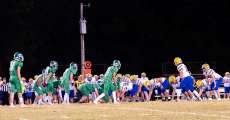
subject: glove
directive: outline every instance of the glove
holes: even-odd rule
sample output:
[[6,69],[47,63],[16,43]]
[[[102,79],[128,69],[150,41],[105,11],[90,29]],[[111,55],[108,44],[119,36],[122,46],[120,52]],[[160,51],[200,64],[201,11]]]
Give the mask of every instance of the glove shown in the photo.
[[40,88],[39,86],[38,89],[42,90],[41,86]]

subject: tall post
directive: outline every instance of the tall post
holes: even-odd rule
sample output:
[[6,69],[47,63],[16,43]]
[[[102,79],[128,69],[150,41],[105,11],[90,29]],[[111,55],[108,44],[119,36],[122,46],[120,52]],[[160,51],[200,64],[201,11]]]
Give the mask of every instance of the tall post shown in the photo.
[[86,32],[84,32],[84,24],[83,26],[84,22],[84,18],[83,13],[84,5],[82,1],[80,4],[80,32],[81,46],[81,73],[84,77],[84,70],[85,72],[84,68],[85,56],[85,47],[84,38],[84,34],[86,34]]

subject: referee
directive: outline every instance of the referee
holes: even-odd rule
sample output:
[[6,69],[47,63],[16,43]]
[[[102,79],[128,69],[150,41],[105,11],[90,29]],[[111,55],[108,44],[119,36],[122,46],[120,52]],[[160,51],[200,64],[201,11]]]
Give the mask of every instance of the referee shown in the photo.
[[1,76],[0,79],[1,82],[2,81],[2,85],[1,83],[0,85],[0,104],[4,105],[8,105],[9,104],[8,101],[9,94],[8,93],[9,85],[6,81],[6,78],[3,78],[3,81],[1,80]]

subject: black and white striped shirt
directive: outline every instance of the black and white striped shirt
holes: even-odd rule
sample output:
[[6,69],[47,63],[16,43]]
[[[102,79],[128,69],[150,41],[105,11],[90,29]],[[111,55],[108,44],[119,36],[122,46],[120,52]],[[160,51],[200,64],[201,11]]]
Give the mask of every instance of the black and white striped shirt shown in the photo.
[[0,91],[3,92],[8,92],[9,86],[8,82],[7,84],[4,84],[0,85]]

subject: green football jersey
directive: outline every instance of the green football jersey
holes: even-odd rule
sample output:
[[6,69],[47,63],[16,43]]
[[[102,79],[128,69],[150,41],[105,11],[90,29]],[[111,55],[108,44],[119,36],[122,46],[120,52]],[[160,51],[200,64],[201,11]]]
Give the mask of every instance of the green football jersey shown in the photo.
[[68,82],[68,84],[70,80],[70,76],[72,72],[71,72],[70,68],[67,68],[63,74],[63,82]]
[[17,75],[17,71],[18,67],[22,67],[21,68],[23,67],[23,62],[19,61],[13,60],[10,62],[10,69],[9,67],[10,76],[15,76],[13,77],[17,76],[15,77],[19,76]]
[[46,80],[49,82],[51,82],[55,80],[54,74],[55,76],[56,69],[49,66],[48,66],[45,71],[45,75],[48,76],[50,73],[51,75],[52,76],[48,79]]
[[110,66],[107,70],[105,74],[104,79],[106,81],[110,81],[111,83],[113,75],[113,74],[118,72],[118,68],[113,66]]

